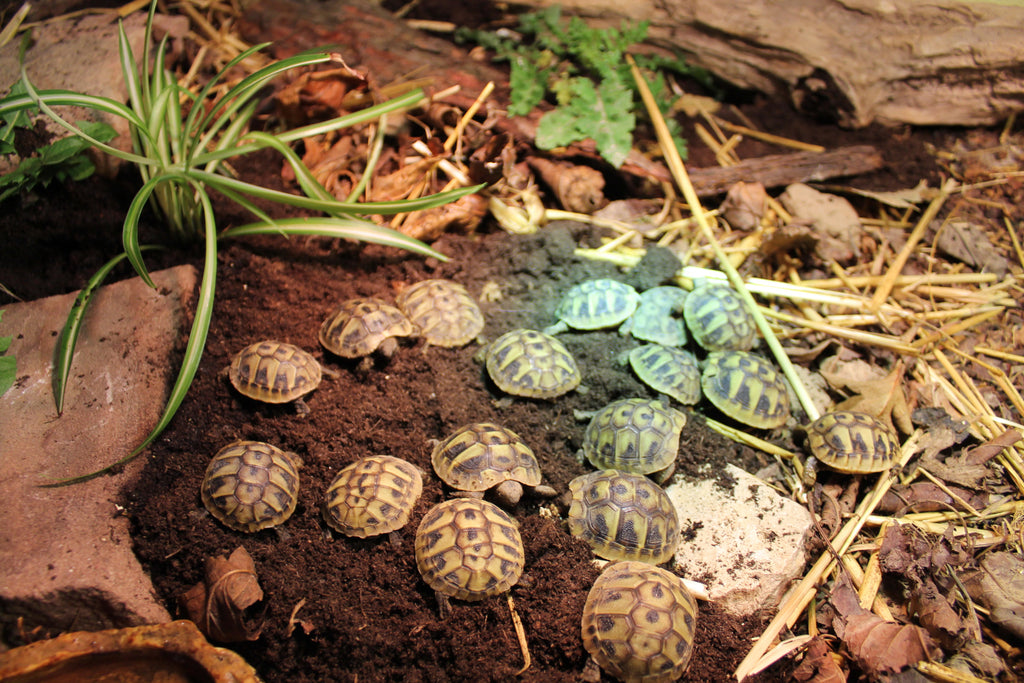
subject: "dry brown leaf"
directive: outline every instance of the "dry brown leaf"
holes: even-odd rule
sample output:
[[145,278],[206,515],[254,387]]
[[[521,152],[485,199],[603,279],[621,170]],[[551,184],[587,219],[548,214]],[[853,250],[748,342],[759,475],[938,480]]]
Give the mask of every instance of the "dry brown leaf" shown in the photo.
[[941,571],[948,565],[957,567],[966,563],[971,556],[964,548],[961,541],[954,541],[951,531],[943,536],[927,535],[911,524],[902,524],[896,523],[888,528],[879,551],[880,564],[883,571],[917,583],[930,577]]
[[910,412],[903,386],[904,365],[900,362],[888,373],[862,360],[841,361],[834,356],[823,361],[820,372],[834,389],[852,391],[854,395],[837,405],[835,410],[854,410],[867,413],[899,429],[902,433],[909,434],[913,429]]
[[[904,514],[908,512],[927,512],[957,509],[965,511],[959,500],[965,501],[976,510],[985,508],[988,503],[988,496],[961,487],[950,485],[943,488],[931,481],[919,481],[907,486],[895,485],[884,495],[876,510],[879,514]],[[956,494],[957,498],[952,497],[950,493]]]
[[802,683],[844,683],[847,679],[846,674],[839,665],[833,652],[824,638],[817,636],[808,644],[804,658],[791,674],[792,680]]
[[740,181],[730,187],[720,207],[721,214],[730,225],[739,230],[750,231],[758,228],[766,211],[768,195],[763,184],[755,182],[747,183]]
[[845,622],[837,619],[837,629],[847,650],[863,671],[870,677],[898,672],[920,661],[942,657],[942,652],[926,631],[916,625],[888,622],[871,613],[850,616]]
[[965,577],[963,581],[971,597],[989,608],[991,621],[1020,640],[1024,640],[1024,560],[1009,552],[993,552],[982,559],[980,569]]
[[446,232],[469,234],[474,232],[488,211],[488,200],[478,194],[465,196],[453,202],[434,208],[411,213],[399,228],[402,233],[423,241],[433,241]]
[[987,442],[972,449],[964,455],[964,460],[969,464],[982,464],[986,463],[1007,448],[1014,445],[1024,437],[1019,430],[1010,428]]
[[980,639],[981,633],[974,633],[970,625],[961,618],[953,608],[947,595],[943,594],[932,580],[924,579],[912,590],[910,598],[910,610],[920,624],[933,638],[947,649],[954,650],[969,639]]
[[935,244],[941,252],[985,272],[991,272],[1003,278],[1009,269],[1009,263],[999,252],[982,228],[966,221],[955,220],[946,222],[940,229]]
[[406,198],[409,194],[426,176],[432,172],[443,157],[435,156],[421,159],[406,165],[393,173],[375,178],[372,185],[371,201],[393,201]]
[[263,625],[263,615],[247,614],[247,610],[263,600],[264,594],[259,585],[254,562],[246,550],[240,546],[228,557],[207,557],[205,569],[205,580],[197,584],[182,595],[182,602],[190,618],[209,639],[224,642],[236,642],[258,639]]
[[565,210],[589,215],[601,208],[607,203],[604,193],[605,179],[601,172],[588,166],[574,164],[567,162],[553,162],[540,157],[531,157],[527,159],[530,166],[545,184],[554,191],[559,202]]

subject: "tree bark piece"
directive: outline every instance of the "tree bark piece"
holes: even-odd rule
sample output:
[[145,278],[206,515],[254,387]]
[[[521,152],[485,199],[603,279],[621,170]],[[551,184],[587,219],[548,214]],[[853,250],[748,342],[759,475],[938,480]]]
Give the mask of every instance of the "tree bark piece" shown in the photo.
[[874,122],[952,125],[991,125],[1024,108],[1024,7],[981,2],[901,0],[638,0],[627,4],[616,0],[520,0],[520,4],[540,8],[558,2],[565,13],[583,16],[599,26],[618,26],[623,19],[650,21],[649,42],[684,52],[690,64],[701,66],[736,85],[774,95],[787,95],[801,109],[831,113],[843,126],[862,127]]

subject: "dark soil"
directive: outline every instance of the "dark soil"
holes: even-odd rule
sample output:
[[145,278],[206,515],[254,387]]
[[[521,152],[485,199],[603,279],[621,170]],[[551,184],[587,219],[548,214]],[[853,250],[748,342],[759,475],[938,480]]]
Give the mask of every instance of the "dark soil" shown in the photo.
[[[428,277],[446,277],[465,284],[474,296],[497,289],[501,298],[482,302],[488,339],[516,327],[542,327],[553,322],[556,300],[572,284],[591,277],[638,278],[608,265],[575,258],[576,245],[597,246],[597,235],[576,224],[551,225],[533,237],[513,237],[487,225],[478,235],[444,237],[433,246],[451,258],[445,264],[382,248],[305,239],[225,242],[220,251],[215,314],[200,372],[174,422],[148,453],[142,481],[125,497],[138,555],[171,613],[181,615],[178,597],[202,578],[204,559],[244,546],[254,559],[265,595],[265,625],[257,642],[232,644],[268,682],[510,680],[523,663],[504,597],[473,603],[454,601],[451,617],[441,621],[435,597],[419,577],[412,551],[414,532],[425,511],[448,495],[429,466],[430,445],[468,422],[495,421],[520,433],[537,454],[547,483],[564,492],[568,481],[586,470],[575,459],[585,425],[574,414],[595,410],[616,399],[650,394],[617,359],[635,343],[613,331],[564,334],[563,339],[582,367],[584,387],[554,401],[504,398],[474,359],[478,345],[457,349],[425,348],[422,342],[404,344],[390,361],[366,370],[321,351],[316,332],[325,315],[343,299],[370,295],[390,299],[403,287]],[[0,281],[26,299],[77,289],[103,261],[119,251],[120,224],[136,180],[127,172],[114,181],[96,178],[4,205],[0,223]],[[526,575],[511,592],[528,638],[533,664],[520,681],[575,681],[587,660],[578,629],[584,600],[597,572],[587,545],[569,536],[559,519],[539,513],[544,501],[527,499],[514,510],[526,547]],[[220,447],[238,438],[263,440],[299,454],[304,462],[299,506],[282,530],[245,535],[230,531],[203,512],[198,487],[209,459]],[[398,541],[349,539],[328,533],[319,511],[324,491],[338,470],[360,457],[383,453],[405,458],[428,472],[424,493]],[[254,341],[268,338],[294,343],[312,351],[341,376],[326,380],[307,400],[311,413],[300,416],[291,405],[266,406],[238,396],[219,374],[236,351]],[[909,187],[937,173],[923,150],[939,132],[875,129],[854,134],[794,116],[785,104],[755,101],[745,112],[770,132],[834,146],[868,141],[880,145],[892,166],[860,183],[878,189]],[[702,603],[693,663],[684,681],[727,681],[764,625],[760,619],[738,619]],[[680,451],[680,476],[696,476],[697,468],[732,461],[752,471],[761,465],[756,457],[704,427],[701,406],[691,414]],[[245,179],[279,185],[279,163],[268,157],[238,165]],[[195,254],[173,250],[151,258],[152,267],[197,259]],[[650,273],[645,288],[665,279],[670,273]],[[222,225],[246,219],[224,211]],[[754,156],[759,146],[752,144],[739,155]],[[691,162],[701,166],[703,154],[695,149]]]

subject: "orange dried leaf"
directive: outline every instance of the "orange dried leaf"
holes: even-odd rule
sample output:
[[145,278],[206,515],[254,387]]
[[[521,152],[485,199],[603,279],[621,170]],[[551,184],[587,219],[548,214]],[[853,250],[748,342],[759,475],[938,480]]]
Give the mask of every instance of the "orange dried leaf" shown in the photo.
[[898,672],[920,661],[941,657],[942,653],[929,634],[918,626],[888,622],[871,613],[864,613],[846,618],[841,637],[848,652],[869,677]]
[[262,613],[254,618],[247,610],[263,600],[264,595],[259,583],[253,559],[241,545],[228,557],[207,557],[206,562],[206,572],[204,581],[195,585],[182,596],[182,603],[190,618],[208,638],[223,642],[234,642],[258,639],[263,626]]

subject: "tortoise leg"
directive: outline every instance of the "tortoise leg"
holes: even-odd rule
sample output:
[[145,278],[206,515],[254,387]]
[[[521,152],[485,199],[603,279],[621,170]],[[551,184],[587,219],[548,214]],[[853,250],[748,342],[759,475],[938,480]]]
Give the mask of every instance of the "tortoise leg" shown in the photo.
[[441,620],[447,620],[451,613],[451,605],[448,596],[438,591],[435,591],[439,609],[439,613]]

